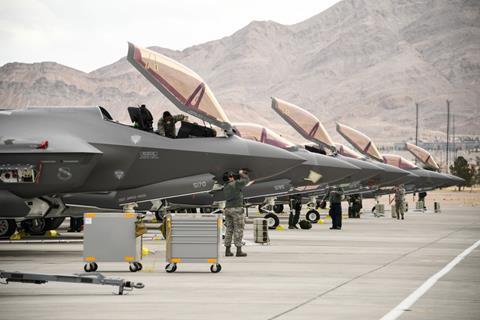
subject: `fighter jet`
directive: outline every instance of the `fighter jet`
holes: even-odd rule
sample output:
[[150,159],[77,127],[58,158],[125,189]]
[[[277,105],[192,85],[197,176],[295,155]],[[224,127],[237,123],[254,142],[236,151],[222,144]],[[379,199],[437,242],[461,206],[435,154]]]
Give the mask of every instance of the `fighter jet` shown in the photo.
[[341,185],[345,189],[347,194],[369,192],[378,188],[406,178],[411,174],[401,169],[380,163],[375,163],[371,161],[367,161],[366,157],[360,155],[344,145],[335,144],[326,130],[318,118],[311,113],[298,106],[283,100],[276,98],[272,98],[272,108],[303,137],[313,143],[313,145],[304,145],[307,149],[312,151],[316,149],[319,152],[329,150],[332,157],[346,161],[362,169],[362,172],[371,172],[371,174],[353,176],[350,181],[344,181]]
[[[371,139],[364,134],[352,128],[337,122],[337,131],[360,152],[376,160],[408,171],[419,177],[406,184],[405,182],[407,192],[412,192],[430,190],[437,188],[445,184],[449,179],[442,175],[436,172],[422,169],[417,166],[412,162],[398,155],[392,154],[380,154],[377,148]],[[401,184],[398,181],[397,184]]]
[[[203,116],[206,111],[215,116],[214,123],[228,132],[225,136],[189,139],[170,139],[151,132],[145,131],[114,121],[106,109],[99,107],[47,107],[0,111],[0,201],[3,205],[1,214],[4,236],[15,230],[15,218],[39,218],[60,216],[66,209],[61,196],[68,193],[105,192],[122,191],[118,200],[124,203],[137,202],[161,198],[158,192],[160,183],[186,178],[184,182],[191,185],[191,189],[202,189],[212,180],[221,181],[224,173],[230,170],[247,169],[252,178],[258,181],[301,164],[304,160],[287,151],[257,142],[243,139],[230,133],[230,125],[212,92],[199,76],[172,61],[168,61],[163,65],[157,59],[149,60],[150,50],[134,48],[130,44],[129,61],[133,56],[144,63],[144,72],[155,75],[161,74],[162,92],[176,104],[196,115]],[[164,72],[158,74],[161,67]]]
[[449,174],[440,172],[440,168],[437,163],[429,152],[424,149],[420,147],[410,143],[406,143],[405,148],[411,153],[422,163],[424,164],[424,168],[432,171],[436,171],[442,175],[445,179],[444,184],[438,187],[447,187],[457,185],[463,185],[465,182],[465,180],[459,177]]

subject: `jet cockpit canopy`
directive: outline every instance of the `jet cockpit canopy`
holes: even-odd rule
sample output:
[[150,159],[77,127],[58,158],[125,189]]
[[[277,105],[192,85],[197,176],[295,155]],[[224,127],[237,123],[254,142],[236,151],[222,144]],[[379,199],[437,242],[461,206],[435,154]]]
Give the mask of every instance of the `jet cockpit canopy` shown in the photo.
[[219,103],[208,86],[202,78],[192,70],[181,64],[159,53],[152,50],[139,47],[129,42],[129,49],[127,57],[128,61],[174,104],[181,110],[205,121],[209,122],[226,130],[230,130],[231,126],[227,117]]
[[419,169],[414,163],[406,159],[401,156],[393,154],[383,154],[382,156],[384,161],[383,162],[390,165],[397,167],[401,169],[408,170]]
[[376,146],[370,138],[364,134],[350,127],[341,124],[337,122],[337,131],[354,147],[359,151],[364,154],[380,162],[384,162],[382,156],[379,152]]
[[316,116],[300,107],[288,102],[274,97],[272,97],[272,108],[287,122],[293,127],[306,139],[328,148],[334,151],[335,147],[334,143],[322,124]]
[[294,148],[297,146],[285,138],[279,135],[273,131],[257,124],[247,123],[234,123],[233,128],[237,135],[243,138],[252,140],[275,146],[284,149],[289,149]]
[[355,151],[349,147],[345,145],[337,143],[335,143],[337,153],[343,156],[356,159],[364,159],[365,157],[359,153]]
[[422,148],[410,143],[406,143],[406,149],[411,153],[420,161],[426,165],[436,170],[440,169],[438,165],[429,152]]

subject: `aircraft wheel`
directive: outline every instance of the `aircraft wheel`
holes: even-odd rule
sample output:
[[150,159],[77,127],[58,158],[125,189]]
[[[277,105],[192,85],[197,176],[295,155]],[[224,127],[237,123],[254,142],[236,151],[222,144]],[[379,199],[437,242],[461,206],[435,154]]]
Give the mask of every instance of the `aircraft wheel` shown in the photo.
[[57,217],[55,218],[45,218],[45,228],[47,231],[50,230],[54,230],[58,229],[65,219],[65,217]]
[[15,233],[15,232],[17,228],[16,223],[14,219],[0,219],[0,239],[8,238]]
[[47,230],[47,223],[45,219],[43,218],[37,218],[33,219],[28,219],[22,222],[22,226],[26,231],[28,233],[32,235],[44,235]]
[[273,211],[278,214],[282,213],[284,209],[284,205],[282,204],[277,204],[273,206]]
[[274,229],[280,224],[280,220],[277,215],[273,214],[274,213],[270,213],[264,216],[266,217],[263,218],[267,219],[267,224],[269,229]]
[[320,215],[318,211],[314,209],[310,209],[306,214],[306,219],[311,222],[314,223],[318,222],[319,218],[320,220]]
[[213,273],[218,273],[220,272],[222,268],[220,264],[216,263],[218,264],[212,264],[210,268],[210,271]]
[[166,265],[165,270],[168,273],[172,273],[176,271],[177,269],[177,265],[176,263],[170,264],[170,263]]

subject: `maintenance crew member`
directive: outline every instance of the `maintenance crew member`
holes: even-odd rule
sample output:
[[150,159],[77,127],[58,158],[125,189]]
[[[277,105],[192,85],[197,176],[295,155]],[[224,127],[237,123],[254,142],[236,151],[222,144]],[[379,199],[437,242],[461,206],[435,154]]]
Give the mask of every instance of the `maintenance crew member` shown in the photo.
[[422,201],[423,203],[423,208],[425,211],[426,207],[425,199],[427,195],[427,192],[426,192],[422,191],[424,192],[419,192],[419,197],[418,201]]
[[403,183],[395,188],[395,207],[397,219],[398,220],[400,219],[400,215],[402,220],[404,219],[405,196],[405,190],[403,186]]
[[299,221],[302,207],[301,197],[300,195],[296,195],[290,198],[290,207],[289,222],[288,220],[289,225],[288,228],[291,229],[298,229],[297,225]]
[[176,122],[181,121],[185,121],[189,118],[187,116],[179,114],[179,115],[172,116],[169,111],[165,111],[162,118],[158,121],[158,133],[163,136],[171,138],[176,138],[176,130],[175,126]]
[[342,226],[342,210],[341,203],[344,192],[341,188],[337,187],[338,188],[334,188],[329,192],[328,196],[330,204],[330,207],[329,214],[332,220],[332,225],[331,230],[341,230]]
[[231,250],[232,236],[237,250],[235,255],[238,257],[244,257],[248,255],[244,252],[242,252],[242,244],[245,222],[243,203],[243,189],[249,181],[248,175],[243,170],[239,170],[239,179],[235,179],[235,174],[231,171],[227,173],[227,177],[228,181],[226,182],[223,190],[226,202],[225,209],[225,224],[226,228],[224,244],[226,248],[225,256],[233,256]]

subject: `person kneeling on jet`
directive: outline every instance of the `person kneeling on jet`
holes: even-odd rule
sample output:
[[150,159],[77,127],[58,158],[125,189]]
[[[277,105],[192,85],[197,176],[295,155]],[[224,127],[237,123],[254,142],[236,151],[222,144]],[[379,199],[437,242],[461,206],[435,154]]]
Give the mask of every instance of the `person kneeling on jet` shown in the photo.
[[226,202],[225,209],[225,224],[226,228],[224,244],[226,248],[225,256],[233,256],[231,250],[232,236],[237,249],[236,254],[237,257],[244,257],[248,255],[244,252],[242,252],[242,243],[245,223],[243,193],[243,189],[249,181],[249,177],[245,171],[239,170],[239,179],[236,179],[234,172],[230,171],[226,174],[227,179],[223,190]]
[[158,133],[163,136],[171,138],[176,138],[176,130],[175,126],[176,122],[181,121],[186,121],[189,117],[184,115],[179,114],[179,115],[172,116],[169,111],[165,111],[162,118],[158,121]]

